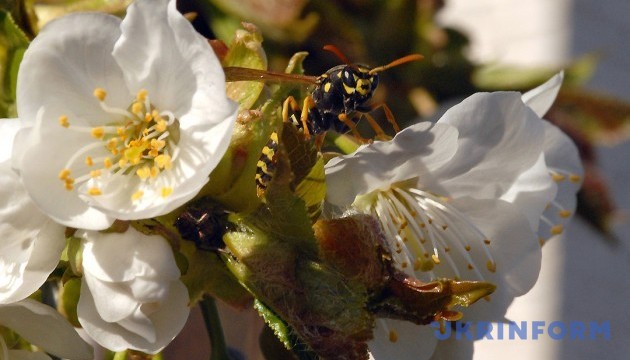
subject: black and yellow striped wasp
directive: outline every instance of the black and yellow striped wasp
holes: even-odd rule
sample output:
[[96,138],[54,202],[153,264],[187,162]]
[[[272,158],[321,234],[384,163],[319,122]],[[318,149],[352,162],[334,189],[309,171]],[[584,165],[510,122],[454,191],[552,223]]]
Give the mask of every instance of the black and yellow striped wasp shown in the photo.
[[[280,73],[261,70],[236,67],[225,67],[226,81],[258,81],[297,82],[314,86],[312,93],[306,96],[301,107],[292,95],[283,102],[282,115],[284,122],[292,122],[303,131],[305,137],[315,136],[315,147],[320,150],[326,132],[332,130],[338,133],[346,133],[349,129],[360,142],[364,143],[370,141],[361,136],[355,124],[362,118],[366,118],[375,132],[377,138],[388,138],[383,130],[369,113],[382,107],[388,121],[397,133],[400,130],[390,109],[385,103],[369,104],[373,94],[379,83],[378,73],[385,70],[408,62],[420,60],[424,57],[418,54],[407,55],[382,66],[372,67],[361,64],[351,64],[339,49],[332,45],[326,45],[323,49],[333,53],[345,63],[335,66],[320,76]],[[264,193],[268,183],[273,176],[275,165],[274,155],[278,145],[278,134],[274,132],[263,150],[257,166],[256,183],[259,196]],[[299,114],[299,120],[292,115]]]
[[367,119],[378,137],[385,137],[385,132],[368,113],[379,108],[383,109],[387,119],[397,133],[400,130],[389,107],[384,103],[368,104],[379,83],[378,73],[388,69],[408,62],[420,60],[424,57],[418,54],[411,54],[393,61],[389,64],[372,68],[366,65],[350,63],[340,50],[332,45],[325,45],[324,49],[333,52],[345,63],[332,68],[320,76],[315,76],[281,73],[237,67],[224,67],[227,81],[284,81],[304,83],[315,86],[313,92],[305,98],[301,108],[296,100],[291,95],[284,101],[282,114],[285,122],[290,121],[290,112],[299,112],[299,126],[307,137],[314,135],[318,137],[316,143],[320,144],[324,134],[330,130],[340,133],[344,133],[350,130],[356,138],[363,142],[368,141],[360,135],[355,125],[363,116]]

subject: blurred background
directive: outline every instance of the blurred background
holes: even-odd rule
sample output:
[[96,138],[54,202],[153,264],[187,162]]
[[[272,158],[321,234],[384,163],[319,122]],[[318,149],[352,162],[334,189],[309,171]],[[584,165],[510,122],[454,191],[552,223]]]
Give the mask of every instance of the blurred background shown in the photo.
[[[476,91],[513,90],[524,91],[538,85],[561,69],[565,69],[565,85],[547,118],[563,128],[577,143],[586,169],[585,184],[579,198],[579,214],[561,237],[546,244],[543,249],[543,265],[537,285],[530,293],[516,300],[506,317],[515,321],[611,322],[611,340],[554,340],[545,335],[537,340],[487,340],[467,343],[470,359],[627,359],[630,355],[630,342],[625,340],[630,331],[630,193],[630,52],[628,45],[630,1],[626,0],[475,0],[203,0],[178,0],[178,7],[183,13],[196,12],[193,25],[208,38],[217,38],[229,44],[234,33],[244,20],[256,24],[262,32],[270,70],[282,71],[291,55],[298,51],[309,51],[304,67],[307,74],[319,75],[342,61],[321,47],[333,43],[352,61],[379,66],[410,53],[422,53],[426,60],[397,67],[382,73],[375,101],[386,101],[402,125],[428,118]],[[8,11],[27,38],[32,38],[47,21],[68,12],[98,10],[121,16],[131,0],[0,0],[0,8]],[[0,117],[15,116],[12,94],[16,67],[24,47],[22,37],[12,35],[11,27],[4,22],[4,31],[0,37]],[[256,314],[222,308],[228,343],[256,359],[260,323]],[[207,359],[208,346],[202,321],[195,309],[188,326],[167,351],[187,359]],[[201,341],[195,344],[185,343],[183,339],[196,335]],[[385,119],[377,111],[375,117]]]

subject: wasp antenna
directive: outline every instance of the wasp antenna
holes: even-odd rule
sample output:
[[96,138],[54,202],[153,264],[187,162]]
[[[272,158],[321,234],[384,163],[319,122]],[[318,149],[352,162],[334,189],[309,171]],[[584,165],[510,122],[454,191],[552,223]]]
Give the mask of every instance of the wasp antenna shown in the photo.
[[331,44],[330,44],[323,46],[323,49],[332,53],[336,55],[342,62],[346,64],[350,64],[350,63],[346,56],[335,46]]
[[369,74],[372,75],[378,72],[380,72],[399,65],[413,61],[418,61],[424,59],[424,56],[419,54],[411,54],[400,58],[393,61],[388,64],[374,68],[369,71]]

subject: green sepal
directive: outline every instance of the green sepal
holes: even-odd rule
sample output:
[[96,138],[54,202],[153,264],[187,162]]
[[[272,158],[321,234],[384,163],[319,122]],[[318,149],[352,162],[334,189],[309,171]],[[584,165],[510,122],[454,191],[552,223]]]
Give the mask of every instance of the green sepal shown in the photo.
[[191,303],[195,303],[201,300],[206,293],[213,297],[221,300],[228,304],[237,308],[244,308],[252,303],[252,297],[250,293],[242,287],[235,277],[227,268],[225,264],[216,253],[197,249],[192,241],[182,241],[180,248],[181,254],[185,257],[189,265],[188,270],[180,279],[186,286],[188,290]]
[[[259,30],[253,24],[243,23],[244,29],[237,30],[226,55],[222,61],[222,66],[240,67],[252,69],[267,70],[267,61],[265,53],[262,47],[263,38]],[[259,81],[236,81],[234,82],[227,82],[226,87],[228,97],[239,103],[239,111],[250,110],[260,95],[264,87],[264,83]]]
[[64,282],[60,289],[59,300],[58,307],[60,311],[71,324],[76,327],[82,327],[78,320],[77,309],[81,287],[81,278],[75,277]]
[[12,118],[17,117],[16,100],[16,91],[18,70],[25,51],[28,46],[29,42],[27,37],[14,21],[11,14],[4,10],[0,10],[0,113],[0,118]]

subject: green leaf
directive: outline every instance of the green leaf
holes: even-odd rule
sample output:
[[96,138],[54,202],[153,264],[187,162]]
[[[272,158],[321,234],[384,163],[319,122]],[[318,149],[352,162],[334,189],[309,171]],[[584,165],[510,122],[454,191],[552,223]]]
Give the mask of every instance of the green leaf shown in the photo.
[[13,20],[10,14],[6,11],[0,9],[0,25],[1,29],[0,34],[0,117],[17,117],[17,111],[15,107],[17,78],[19,66],[25,51],[30,41]]

